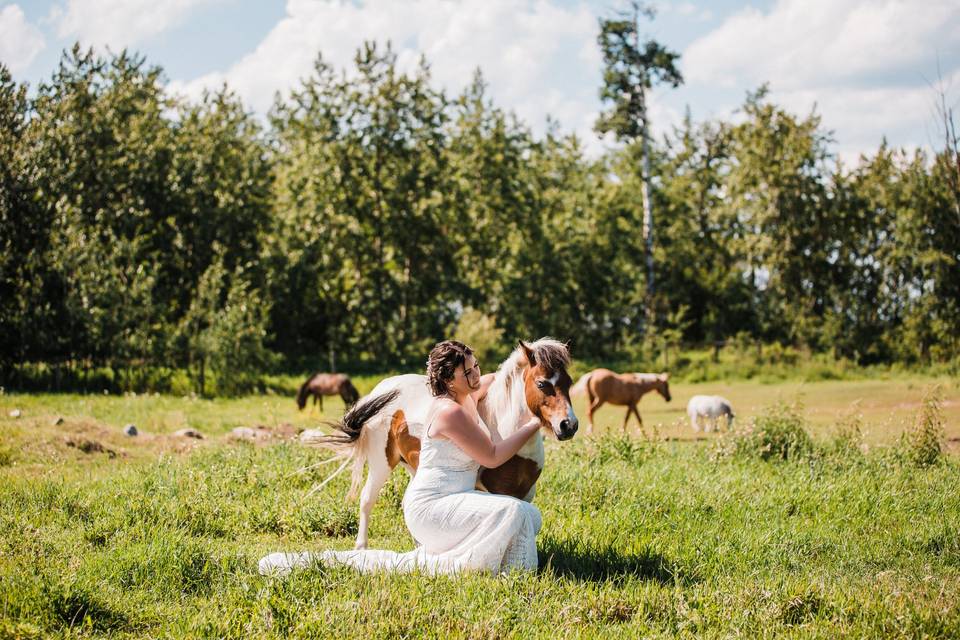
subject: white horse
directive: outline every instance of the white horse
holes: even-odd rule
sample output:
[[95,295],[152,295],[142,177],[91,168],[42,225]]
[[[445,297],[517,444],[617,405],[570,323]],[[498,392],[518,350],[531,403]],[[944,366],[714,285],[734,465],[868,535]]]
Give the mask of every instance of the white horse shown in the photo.
[[[366,549],[368,541],[369,518],[380,491],[394,468],[400,464],[413,476],[419,463],[420,442],[428,412],[433,401],[425,375],[408,374],[388,378],[380,382],[367,397],[356,405],[335,426],[341,433],[309,440],[314,443],[333,449],[346,460],[320,487],[353,462],[351,496],[355,496],[363,477],[364,462],[369,468],[360,496],[359,525],[355,548]],[[567,440],[576,433],[579,425],[568,394],[572,381],[567,371],[571,359],[566,345],[552,339],[544,338],[529,344],[522,342],[492,377],[487,394],[478,405],[480,416],[494,438],[506,438],[534,415],[559,440]],[[542,470],[545,458],[542,432],[538,432],[505,464],[494,469],[482,469],[478,475],[478,488],[531,501],[535,493],[534,485]]]
[[731,428],[735,417],[731,403],[721,396],[696,395],[691,398],[687,406],[687,411],[692,427],[695,431],[700,431],[702,424],[705,431],[709,432],[718,426],[718,420],[722,417],[726,418],[727,427]]

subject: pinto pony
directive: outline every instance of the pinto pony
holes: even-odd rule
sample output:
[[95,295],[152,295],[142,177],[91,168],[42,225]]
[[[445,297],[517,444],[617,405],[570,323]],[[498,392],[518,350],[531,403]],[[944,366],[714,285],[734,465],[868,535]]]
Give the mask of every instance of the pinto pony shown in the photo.
[[[353,407],[334,427],[340,432],[311,441],[332,449],[346,460],[322,485],[353,462],[351,497],[355,496],[363,478],[364,462],[369,468],[360,496],[359,526],[355,549],[367,548],[370,514],[384,484],[398,464],[414,476],[419,463],[420,441],[433,398],[424,375],[408,374],[388,378],[380,382],[365,400]],[[549,431],[559,440],[567,440],[575,434],[579,425],[569,397],[569,389],[572,381],[567,371],[570,359],[567,347],[558,341],[544,338],[530,344],[522,342],[492,376],[488,391],[478,404],[479,414],[494,438],[506,438],[533,416],[540,419],[542,428]],[[511,460],[494,469],[481,469],[477,481],[478,488],[531,501],[535,493],[535,485],[544,465],[544,442],[542,432],[536,432]]]
[[319,402],[319,409],[323,411],[323,396],[340,395],[347,409],[356,403],[361,396],[346,374],[333,374],[317,372],[313,375],[300,387],[297,397],[298,409],[303,410],[310,396],[313,395],[315,407]]
[[671,399],[667,373],[632,373],[618,374],[610,370],[601,368],[589,372],[580,378],[572,390],[575,393],[585,391],[588,397],[588,435],[593,432],[593,414],[604,402],[628,407],[623,423],[624,433],[631,413],[635,414],[642,430],[643,422],[636,405],[644,394],[656,390],[668,403]]

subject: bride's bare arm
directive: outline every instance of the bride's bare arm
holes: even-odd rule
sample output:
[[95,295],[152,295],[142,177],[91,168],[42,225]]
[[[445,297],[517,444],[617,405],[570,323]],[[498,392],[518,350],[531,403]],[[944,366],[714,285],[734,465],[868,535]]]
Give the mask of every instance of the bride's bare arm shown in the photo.
[[493,442],[487,433],[460,407],[451,407],[441,410],[435,417],[432,428],[432,435],[448,438],[479,464],[488,468],[498,467],[515,455],[540,426],[540,421],[535,418],[522,426],[513,434],[497,442]]

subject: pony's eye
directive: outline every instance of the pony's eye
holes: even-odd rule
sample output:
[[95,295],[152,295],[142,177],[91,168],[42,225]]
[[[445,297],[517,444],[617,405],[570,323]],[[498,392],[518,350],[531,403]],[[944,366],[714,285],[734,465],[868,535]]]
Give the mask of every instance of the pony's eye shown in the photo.
[[537,387],[541,390],[545,390],[549,388],[550,384],[548,381],[544,380],[538,380],[536,383]]

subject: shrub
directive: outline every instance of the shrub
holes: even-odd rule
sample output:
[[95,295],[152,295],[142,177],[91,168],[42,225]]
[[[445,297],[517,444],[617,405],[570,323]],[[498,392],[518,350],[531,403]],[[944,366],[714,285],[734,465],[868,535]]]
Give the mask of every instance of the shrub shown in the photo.
[[787,404],[781,402],[767,408],[746,428],[726,433],[718,439],[714,452],[714,458],[733,456],[754,457],[764,460],[794,460],[809,455],[813,450],[813,443],[805,427],[805,422],[801,414],[802,407],[799,403]]
[[935,385],[926,392],[921,408],[913,427],[905,432],[901,437],[901,449],[907,461],[919,467],[931,466],[939,461],[943,454],[942,442],[945,436],[944,422],[941,405],[941,391],[939,385]]
[[863,444],[863,416],[859,412],[859,401],[854,403],[850,414],[841,418],[836,425],[836,430],[826,447],[827,455],[838,460],[844,460],[862,457],[863,453],[861,448]]
[[638,441],[626,434],[616,435],[605,433],[600,437],[594,440],[595,451],[593,457],[598,463],[602,464],[618,460],[633,464],[640,464],[647,456],[654,445],[652,439],[645,442]]

